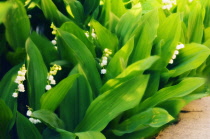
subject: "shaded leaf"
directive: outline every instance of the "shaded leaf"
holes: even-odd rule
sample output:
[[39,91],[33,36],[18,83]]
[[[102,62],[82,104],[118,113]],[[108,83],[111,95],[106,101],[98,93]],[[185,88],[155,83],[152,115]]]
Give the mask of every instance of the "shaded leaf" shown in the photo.
[[0,133],[0,138],[8,138],[9,136],[9,132],[10,128],[9,128],[11,120],[12,120],[13,115],[11,110],[10,109],[1,98],[0,100],[0,112],[1,110],[0,115],[0,130],[1,128]]
[[24,116],[20,113],[18,111],[17,116],[16,122],[18,137],[21,139],[42,139],[42,137],[38,130],[29,120],[29,119]]
[[34,110],[31,116],[32,117],[40,120],[46,124],[48,126],[52,128],[63,128],[63,122],[59,119],[57,115],[51,111],[43,109],[35,111]]
[[59,59],[58,52],[52,43],[43,36],[38,35],[37,33],[33,32],[30,36],[31,40],[32,40],[39,50],[42,56],[45,63],[45,65],[46,65],[50,66],[51,62],[55,62],[54,61]]

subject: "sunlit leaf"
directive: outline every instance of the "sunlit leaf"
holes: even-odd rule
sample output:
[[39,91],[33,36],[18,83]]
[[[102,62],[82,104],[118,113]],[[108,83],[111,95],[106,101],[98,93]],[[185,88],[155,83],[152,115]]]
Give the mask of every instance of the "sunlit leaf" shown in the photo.
[[40,102],[41,100],[41,109],[46,109],[52,111],[54,111],[60,104],[65,97],[68,92],[71,88],[75,80],[78,76],[78,74],[73,74],[75,75],[72,75],[68,77],[67,77],[60,82],[54,87],[42,95]]
[[45,91],[45,87],[47,83],[47,69],[45,65],[41,54],[39,50],[34,43],[29,37],[26,42],[27,61],[27,76],[29,95],[29,99],[30,107],[31,107],[36,110],[40,108],[40,99],[42,95]]

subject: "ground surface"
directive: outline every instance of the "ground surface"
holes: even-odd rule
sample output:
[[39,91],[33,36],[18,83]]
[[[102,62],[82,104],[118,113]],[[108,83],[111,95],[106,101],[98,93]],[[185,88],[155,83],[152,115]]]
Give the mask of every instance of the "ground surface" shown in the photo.
[[210,139],[210,97],[207,97],[200,99],[192,102],[183,108],[183,110],[187,111],[191,111],[187,113],[181,113],[180,116],[180,121],[178,124],[170,126],[161,132],[160,133],[158,137],[155,138],[158,139]]

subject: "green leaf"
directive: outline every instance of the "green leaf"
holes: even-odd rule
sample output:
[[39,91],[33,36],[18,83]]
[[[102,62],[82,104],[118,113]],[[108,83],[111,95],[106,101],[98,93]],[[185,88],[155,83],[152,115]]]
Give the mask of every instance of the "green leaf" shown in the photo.
[[170,69],[169,74],[171,74],[172,77],[175,77],[187,71],[197,68],[207,59],[210,54],[210,49],[207,47],[203,45],[194,43],[189,44],[185,45],[185,48],[182,49],[181,48],[180,53],[177,58],[174,62],[174,63]]
[[100,0],[84,0],[83,7],[84,7],[84,11],[85,15],[88,15],[94,12],[95,9],[99,6]]
[[104,129],[110,121],[116,117],[123,112],[130,109],[134,107],[139,103],[146,88],[149,77],[149,75],[138,75],[124,82],[120,85],[112,89],[105,92],[98,97],[93,101],[89,107],[85,116],[81,123],[80,123],[76,129],[76,131],[89,131],[87,130],[94,131],[100,131]]
[[133,63],[139,60],[149,57],[151,54],[151,52],[153,44],[154,39],[157,37],[157,29],[159,25],[158,16],[158,9],[154,10],[145,14],[142,18],[141,23],[140,21],[139,25],[136,30],[133,34],[135,35],[135,45],[134,49],[132,53],[129,61],[132,63]]
[[3,78],[0,83],[1,93],[0,92],[0,97],[4,100],[6,104],[12,111],[16,111],[16,102],[17,104],[16,98],[14,98],[12,97],[12,93],[16,91],[14,90],[18,88],[18,85],[19,84],[15,83],[16,76],[17,78],[18,70],[21,68],[22,64],[18,64],[20,65],[15,66],[5,74]]
[[0,112],[1,110],[0,117],[0,130],[1,128],[0,133],[0,138],[7,138],[9,137],[10,123],[12,119],[13,115],[11,110],[10,109],[1,98],[0,101]]
[[131,35],[134,30],[135,30],[137,25],[139,22],[141,17],[141,13],[142,9],[141,8],[137,8],[133,7],[135,8],[129,10],[121,17],[119,22],[116,27],[116,31],[115,31],[119,39],[120,44],[123,45],[132,37]]
[[12,0],[12,6],[10,10],[8,12],[6,18],[4,22],[4,24],[6,28],[6,36],[7,40],[12,48],[15,50],[18,48],[24,48],[26,39],[28,38],[30,31],[30,22],[23,4],[19,1],[18,0],[14,0],[13,2]]
[[159,0],[147,0],[143,2],[142,1],[142,5],[143,13],[146,13],[153,10],[157,8],[160,8],[162,5],[157,1]]
[[38,130],[29,120],[29,119],[24,116],[20,113],[18,111],[17,115],[16,124],[18,137],[21,139],[42,139],[42,137]]
[[[114,78],[126,69],[127,65],[128,59],[130,55],[133,50],[134,44],[134,39],[132,38],[118,51],[117,52],[113,57],[109,63],[107,67],[107,74],[104,76],[108,79]],[[117,67],[118,68],[113,68],[113,67]]]
[[43,132],[43,139],[50,139],[48,138],[53,139],[76,139],[76,135],[75,134],[62,129],[57,128],[53,130],[54,129],[46,128]]
[[102,133],[93,131],[88,131],[86,132],[81,132],[75,133],[78,137],[80,139],[106,139],[106,138]]
[[[180,16],[177,12],[176,14],[173,14],[168,17],[162,22],[161,23],[158,29],[157,37],[155,41],[155,44],[162,43],[161,48],[161,58],[163,62],[164,63],[160,66],[163,67],[164,67],[169,64],[168,63],[173,55],[177,45],[180,39],[181,31],[181,23]],[[174,33],[171,33],[172,32]]]
[[191,11],[189,15],[188,24],[188,28],[189,42],[193,42],[200,43],[202,42],[203,32],[204,26],[203,28],[204,13],[204,9],[203,11],[201,4],[199,2],[195,2],[197,3],[194,3],[192,8],[194,9],[192,10]]
[[44,63],[42,56],[40,52],[34,43],[29,37],[26,42],[27,61],[27,74],[29,94],[29,101],[30,107],[31,107],[35,110],[39,109],[40,107],[40,99],[43,93],[44,95],[45,91],[45,87],[47,83],[47,69]]
[[126,9],[124,6],[123,0],[111,0],[111,5],[110,3],[111,7],[111,10],[116,16],[120,17],[125,13],[126,13],[127,10]]
[[59,26],[63,23],[70,20],[71,19],[69,19],[58,10],[56,6],[53,2],[52,0],[41,0],[40,6],[46,18],[50,20],[54,23],[55,23],[55,25]]
[[101,86],[101,81],[99,73],[96,67],[96,63],[94,58],[90,51],[87,48],[82,41],[77,38],[73,35],[67,32],[58,29],[58,46],[61,55],[63,59],[74,63],[74,65],[80,64],[85,72],[86,75],[89,82],[94,93],[94,97],[95,97],[99,94],[99,90]]
[[38,35],[37,33],[33,32],[30,36],[31,40],[32,40],[39,50],[42,56],[45,63],[45,65],[46,65],[50,66],[51,62],[53,62],[59,59],[58,52],[52,43],[43,36]]
[[160,103],[165,101],[174,97],[182,97],[187,95],[191,93],[205,83],[205,79],[204,78],[194,77],[189,77],[184,79],[179,83],[176,85],[164,88],[160,90],[152,96],[147,99],[140,104],[139,107],[139,111],[143,111],[147,109],[155,106]]
[[113,51],[114,53],[118,48],[118,41],[117,37],[104,27],[98,22],[95,20],[91,20],[90,25],[91,23],[92,28],[93,27],[97,37],[97,40],[100,46],[99,46],[102,51],[106,48],[107,48]]
[[71,71],[70,75],[79,73],[80,75],[75,81],[72,87],[69,91],[62,103],[61,102],[60,109],[60,116],[63,121],[64,121],[66,129],[69,131],[74,131],[74,130],[84,117],[86,111],[93,99],[93,94],[91,88],[84,71],[80,65],[78,65]]
[[66,8],[68,12],[77,23],[77,24],[82,25],[82,24],[84,21],[84,9],[81,3],[77,0],[72,0],[68,1],[63,1],[66,2],[67,5]]
[[65,22],[61,27],[61,29],[74,35],[79,39],[85,44],[92,54],[93,56],[97,55],[95,53],[95,47],[88,39],[85,35],[85,31],[83,30],[78,26],[74,23],[72,22]]
[[8,2],[0,2],[0,7],[2,7],[0,10],[0,23],[3,21],[9,9],[11,8],[12,4]]
[[34,110],[31,116],[32,117],[40,120],[45,123],[48,127],[55,128],[63,128],[63,126],[64,126],[62,121],[60,120],[56,114],[51,111],[43,109],[35,111]]
[[121,123],[115,128],[113,129],[113,133],[119,136],[121,136],[126,133],[131,133],[137,130],[141,130],[146,128],[149,127],[160,127],[164,125],[174,119],[166,110],[159,108],[151,108],[138,114],[134,115],[128,119],[127,119]]
[[54,111],[60,104],[65,97],[68,92],[71,88],[75,80],[79,75],[77,74],[73,75],[72,75],[68,77],[67,77],[60,82],[54,87],[42,95],[40,102],[41,100],[41,109],[46,109],[52,111]]
[[129,78],[133,78],[133,76],[137,76],[143,74],[144,71],[151,68],[153,64],[159,60],[159,57],[157,56],[151,56],[151,57],[141,60],[138,61],[129,66],[120,74],[115,78],[113,79],[108,80],[102,87],[100,91],[103,92],[105,92],[109,90],[123,82],[128,80]]

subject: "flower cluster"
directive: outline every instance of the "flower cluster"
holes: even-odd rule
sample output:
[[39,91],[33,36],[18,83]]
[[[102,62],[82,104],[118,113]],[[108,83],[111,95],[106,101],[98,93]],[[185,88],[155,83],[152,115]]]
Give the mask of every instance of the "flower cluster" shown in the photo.
[[52,88],[51,85],[55,85],[56,83],[56,82],[53,75],[56,75],[58,70],[61,70],[61,66],[55,64],[50,68],[50,72],[48,73],[47,80],[48,78],[47,84],[45,88],[46,90],[50,90]]
[[180,44],[182,43],[178,44],[176,47],[176,51],[175,49],[174,53],[172,57],[172,59],[170,59],[169,64],[173,64],[173,61],[179,53],[179,49],[181,49],[185,47],[184,44]]
[[88,39],[90,37],[90,33],[92,37],[92,38],[96,38],[97,37],[94,29],[92,29],[91,34],[89,31],[86,31],[85,34]]
[[52,34],[55,35],[56,33],[57,28],[56,27],[52,22],[50,28],[52,28],[53,29]]
[[176,5],[176,0],[162,0],[162,5],[163,3],[162,9],[166,9],[170,10],[173,6],[174,5]]
[[103,52],[102,59],[101,57],[100,63],[99,63],[102,68],[101,70],[101,74],[106,74],[107,70],[106,72],[105,66],[107,66],[108,62],[107,63],[108,58],[112,53],[112,51],[110,49],[106,48],[105,48]]
[[25,75],[27,71],[25,67],[25,65],[24,63],[18,72],[18,74],[15,80],[15,83],[19,84],[18,85],[18,87],[12,95],[15,99],[16,98],[18,97],[18,92],[25,92],[25,88],[23,84],[23,81],[26,80]]
[[34,124],[37,124],[42,122],[38,119],[32,118],[30,116],[32,116],[32,111],[33,109],[28,106],[25,106],[29,109],[28,110],[26,113],[27,117],[28,115],[30,118],[29,119],[30,122]]
[[29,121],[34,124],[37,124],[42,122],[38,119],[33,118],[29,118]]

